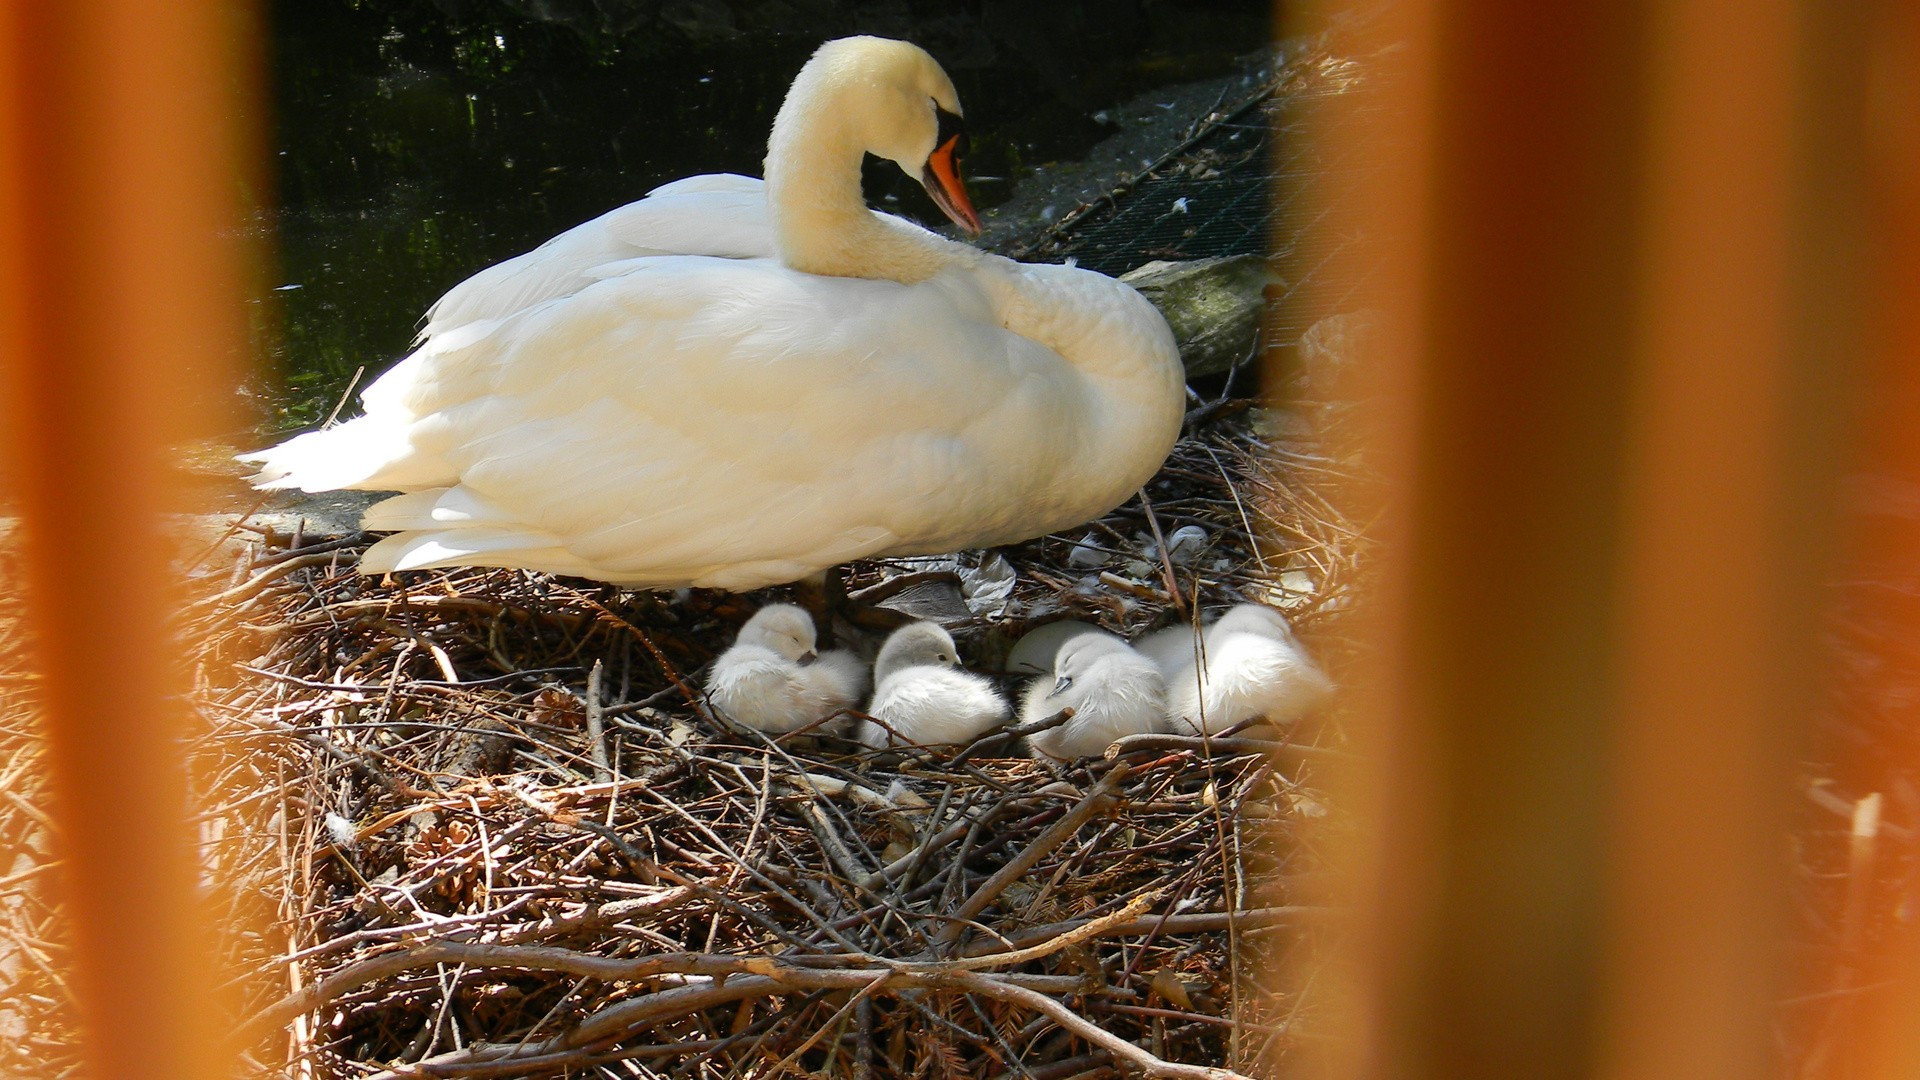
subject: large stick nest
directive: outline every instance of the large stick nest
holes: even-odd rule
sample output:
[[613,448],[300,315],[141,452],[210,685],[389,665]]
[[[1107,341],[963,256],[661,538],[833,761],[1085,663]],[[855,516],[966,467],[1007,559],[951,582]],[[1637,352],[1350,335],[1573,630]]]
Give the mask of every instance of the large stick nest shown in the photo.
[[[717,722],[697,692],[703,670],[765,596],[637,592],[518,571],[461,570],[367,578],[353,572],[366,536],[314,539],[247,530],[246,553],[220,591],[184,616],[201,633],[194,698],[207,725],[196,752],[208,803],[205,856],[238,925],[267,914],[275,929],[229,941],[246,981],[256,1060],[290,1055],[299,1076],[685,1075],[1030,1076],[1259,1073],[1304,1030],[1298,993],[1264,979],[1320,916],[1296,894],[1314,865],[1291,831],[1323,801],[1309,786],[1336,728],[1201,740],[1137,736],[1108,757],[1050,771],[1003,739],[971,752],[873,752],[828,736],[769,737]],[[1129,635],[1246,599],[1285,603],[1309,642],[1340,651],[1328,628],[1351,583],[1360,538],[1323,494],[1339,467],[1297,447],[1262,447],[1240,419],[1217,420],[1182,443],[1147,493],[1083,531],[950,561],[856,564],[848,577],[856,597],[954,578],[969,583],[996,554],[1016,575],[954,624],[965,657],[993,660],[1031,624],[1071,615]],[[1140,559],[1146,540],[1191,522],[1209,530],[1210,548],[1189,565]],[[1114,550],[1105,569],[1072,566],[1074,545]],[[606,733],[598,762],[589,730]]]

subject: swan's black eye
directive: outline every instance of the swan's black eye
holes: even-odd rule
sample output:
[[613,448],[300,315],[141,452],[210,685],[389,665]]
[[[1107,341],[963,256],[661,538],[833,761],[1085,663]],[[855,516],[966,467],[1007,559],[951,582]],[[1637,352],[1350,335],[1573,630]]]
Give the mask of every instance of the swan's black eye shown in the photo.
[[935,142],[935,148],[945,147],[951,139],[958,139],[953,152],[956,157],[963,157],[968,154],[970,147],[963,118],[936,105],[935,109],[938,122],[938,130]]

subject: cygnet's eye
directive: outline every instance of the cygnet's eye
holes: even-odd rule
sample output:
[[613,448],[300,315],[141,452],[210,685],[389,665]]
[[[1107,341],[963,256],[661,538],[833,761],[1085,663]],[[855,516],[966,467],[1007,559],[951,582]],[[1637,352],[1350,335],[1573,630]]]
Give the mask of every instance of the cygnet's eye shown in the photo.
[[1070,687],[1072,683],[1072,677],[1061,675],[1057,680],[1052,690],[1049,694],[1048,697],[1056,696],[1062,693]]

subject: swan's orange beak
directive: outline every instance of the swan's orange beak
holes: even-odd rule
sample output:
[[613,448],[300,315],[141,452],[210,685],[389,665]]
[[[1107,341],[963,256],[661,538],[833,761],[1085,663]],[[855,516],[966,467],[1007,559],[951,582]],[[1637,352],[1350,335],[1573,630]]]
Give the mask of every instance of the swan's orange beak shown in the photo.
[[972,235],[980,234],[982,226],[971,204],[958,171],[958,154],[964,135],[954,134],[945,139],[928,158],[922,177],[923,184],[934,201],[951,220]]

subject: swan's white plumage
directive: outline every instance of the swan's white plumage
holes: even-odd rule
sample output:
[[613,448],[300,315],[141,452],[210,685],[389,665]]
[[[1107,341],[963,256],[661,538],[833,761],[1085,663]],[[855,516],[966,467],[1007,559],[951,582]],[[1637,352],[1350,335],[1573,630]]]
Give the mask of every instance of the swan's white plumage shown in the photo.
[[[1014,263],[952,242],[858,203],[859,143],[836,144],[818,116],[872,104],[821,59],[906,65],[912,78],[951,96],[939,67],[912,46],[854,38],[822,47],[783,107],[768,166],[785,193],[746,176],[701,176],[673,183],[459,284],[433,307],[417,349],[364,392],[365,416],[255,454],[260,487],[406,491],[368,511],[366,527],[396,532],[365,553],[363,573],[469,564],[541,569],[639,586],[747,589],[793,580],[850,559],[1010,543],[1085,522],[1123,501],[1156,471],[1179,432],[1183,375],[1170,331],[1155,309],[1130,287],[1088,270]],[[792,245],[838,238],[839,248],[814,255],[828,273],[804,273]],[[914,147],[912,130],[886,137]],[[827,274],[894,273],[899,279]],[[805,85],[819,101],[795,101]]]
[[855,737],[868,746],[883,747],[902,742],[921,746],[966,743],[1008,719],[1011,707],[987,679],[960,669],[951,636],[937,624],[922,622],[898,628],[889,638],[874,666],[875,692],[867,711],[880,723],[862,722]]
[[763,731],[789,732],[826,719],[856,703],[866,687],[866,668],[856,655],[839,649],[812,657],[816,630],[810,616],[797,606],[776,604],[760,609],[742,628],[734,645],[716,658],[706,684],[710,702],[728,719]]
[[1104,634],[1081,634],[1063,643],[1055,660],[1055,674],[1034,679],[1022,697],[1021,724],[1044,720],[1068,706],[1076,711],[1063,725],[1028,736],[1029,745],[1038,754],[1061,760],[1100,754],[1114,741],[1125,736],[1164,730],[1166,704],[1164,678],[1154,663],[1121,640]]
[[728,173],[688,177],[653,189],[647,196],[553,237],[534,250],[478,272],[449,291],[429,309],[419,340],[425,341],[452,328],[513,314],[545,301],[568,296],[604,275],[601,269],[639,256],[689,254],[734,258],[768,258],[774,255],[761,180]]
[[1212,734],[1257,717],[1281,725],[1292,723],[1326,705],[1335,691],[1331,681],[1302,648],[1279,613],[1262,605],[1248,604],[1233,608],[1204,632],[1204,664],[1188,627],[1168,628],[1144,639],[1136,646],[1160,665],[1167,679],[1167,716],[1170,729],[1181,734]]

